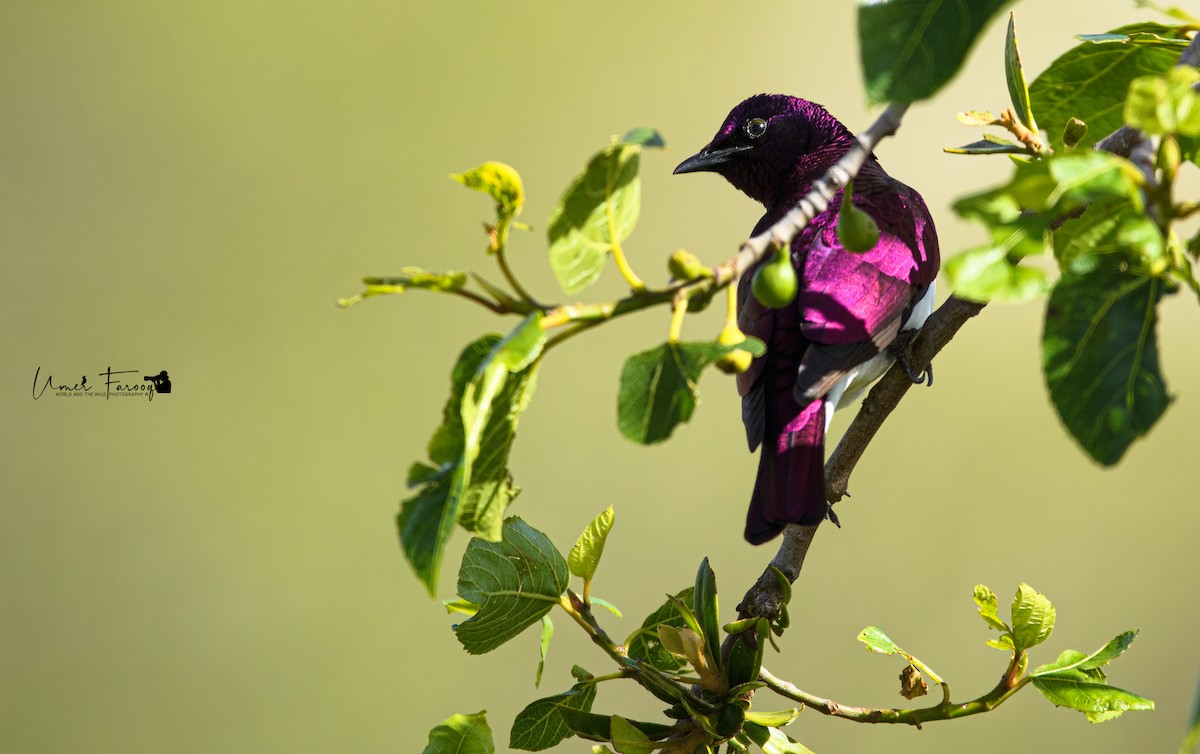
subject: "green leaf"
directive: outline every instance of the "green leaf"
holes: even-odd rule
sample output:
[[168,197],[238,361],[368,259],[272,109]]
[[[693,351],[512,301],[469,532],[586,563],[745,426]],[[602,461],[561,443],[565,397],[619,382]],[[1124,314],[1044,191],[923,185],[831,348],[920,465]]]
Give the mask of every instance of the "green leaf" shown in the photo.
[[720,673],[722,665],[722,655],[721,648],[722,634],[720,630],[718,599],[715,575],[709,564],[708,558],[704,557],[698,569],[693,595],[693,605],[695,614],[700,624],[710,666],[715,672]]
[[1198,688],[1195,696],[1191,718],[1188,730],[1179,750],[1179,754],[1189,754],[1194,751],[1197,745],[1200,744],[1200,688]]
[[490,358],[490,362],[502,365],[510,372],[517,373],[524,369],[540,356],[547,338],[546,333],[542,326],[542,314],[535,311],[527,316],[506,336],[494,346]]
[[976,585],[974,595],[974,600],[978,607],[978,611],[982,619],[992,628],[1002,633],[997,639],[990,639],[985,642],[988,646],[1002,650],[1015,651],[1011,629],[1004,621],[999,618],[999,605],[997,596],[985,585]]
[[1039,297],[1050,289],[1050,283],[1041,269],[1012,263],[1004,249],[992,247],[981,247],[966,251],[947,260],[944,270],[953,292],[960,297],[977,301],[1000,301],[1017,302]]
[[1139,189],[1142,179],[1136,168],[1126,160],[1103,152],[1087,150],[1019,164],[1008,183],[958,200],[952,207],[960,216],[980,222],[988,228],[994,246],[1017,257],[1043,251],[1042,235],[1052,221],[1094,202],[1112,199],[1124,199],[1140,203]]
[[1032,150],[1021,144],[985,133],[982,139],[962,146],[942,149],[945,153],[974,155],[981,154],[1010,154],[1033,155]]
[[650,665],[641,665],[640,669],[640,682],[649,692],[661,700],[673,705],[682,702],[688,694],[684,688],[670,676]]
[[495,750],[492,733],[486,721],[486,712],[482,711],[472,715],[455,714],[430,731],[428,743],[421,754],[492,754]]
[[793,708],[788,710],[765,712],[751,710],[746,712],[746,720],[764,726],[778,728],[783,727],[789,724],[797,718],[801,712],[803,708]]
[[1010,633],[1006,633],[995,639],[989,640],[985,642],[986,645],[997,649],[1008,651],[1015,651],[1015,646],[1013,642],[1012,636]]
[[1154,702],[1124,690],[1103,683],[1047,676],[1032,678],[1033,685],[1050,701],[1057,706],[1063,706],[1083,712],[1091,722],[1103,722],[1129,710],[1154,710]]
[[691,630],[699,636],[703,634],[703,628],[691,607],[686,603],[668,595],[668,601],[672,603],[680,615],[682,616],[685,627]]
[[[1188,46],[1188,39],[1170,38],[1151,33],[1109,33],[1098,34],[1078,34],[1075,38],[1080,41],[1094,44],[1111,43],[1119,43],[1171,48],[1178,53],[1183,51]],[[1134,29],[1148,24],[1136,24],[1126,28]],[[1161,27],[1178,29],[1180,27]],[[1156,23],[1150,26],[1158,26]]]
[[486,194],[495,200],[498,216],[502,223],[518,215],[525,201],[522,181],[516,170],[507,164],[496,162],[486,162],[477,167],[460,174],[451,174],[451,178],[469,188]]
[[1102,268],[1083,274],[1064,275],[1049,296],[1043,335],[1043,366],[1052,401],[1065,427],[1093,459],[1106,466],[1117,463],[1133,441],[1150,430],[1165,411],[1170,401],[1159,364],[1156,338],[1157,306],[1165,285],[1160,279],[1113,268]]
[[[467,529],[486,539],[494,541],[500,537],[501,517],[511,499],[515,496],[505,463],[480,464],[479,473],[489,469],[493,473],[488,485],[482,489],[480,476],[475,467],[484,448],[494,454],[498,449],[505,462],[511,445],[511,428],[507,428],[509,438],[498,447],[484,444],[484,435],[494,411],[499,417],[505,405],[502,394],[510,375],[504,364],[497,361],[494,349],[473,379],[465,386],[460,406],[460,414],[463,424],[463,450],[452,480],[450,498],[461,502],[457,520]],[[512,406],[510,401],[508,413],[515,415],[522,410]],[[503,433],[507,429],[501,425],[498,432]],[[471,494],[473,488],[478,492]]]
[[1019,586],[1011,607],[1012,635],[1014,646],[1019,650],[1026,650],[1045,641],[1053,631],[1056,614],[1054,607],[1046,597],[1023,582]]
[[1103,670],[1097,667],[1084,669],[1078,666],[1089,657],[1085,654],[1075,650],[1064,650],[1055,662],[1048,665],[1040,666],[1034,674],[1066,679],[1092,682],[1107,683],[1107,677]]
[[613,507],[609,506],[594,519],[583,532],[568,555],[568,565],[571,573],[581,578],[586,582],[591,581],[602,556],[607,536],[614,522],[615,513]]
[[[641,628],[625,641],[631,659],[648,664],[666,672],[672,672],[681,669],[685,663],[662,647],[657,631],[658,625],[666,625],[678,628],[683,628],[687,624],[672,601],[668,600],[643,620]],[[693,587],[687,587],[674,597],[681,602],[690,602],[693,598]]]
[[714,727],[719,740],[726,740],[742,731],[748,711],[741,704],[724,704],[717,713]]
[[397,521],[402,548],[414,571],[431,596],[435,596],[442,556],[455,520],[455,509],[448,504],[449,496],[448,476],[443,475],[438,481],[427,484],[415,495],[403,501]]
[[472,539],[464,554],[458,582],[459,596],[480,606],[479,613],[456,627],[456,636],[470,654],[479,654],[493,650],[542,618],[559,600],[566,588],[569,577],[565,561],[547,537],[514,516],[504,522],[502,542],[491,542],[478,538]]
[[[596,714],[579,710],[563,705],[559,705],[559,715],[576,735],[589,740],[607,742],[612,740],[612,720],[610,716]],[[672,730],[671,726],[647,722],[626,720],[624,721],[653,740],[658,740],[669,734]]]
[[[1122,41],[1085,42],[1073,48],[1054,61],[1030,86],[1031,106],[1048,134],[1053,150],[1062,148],[1061,136],[1070,118],[1075,117],[1087,123],[1088,132],[1079,143],[1080,148],[1090,146],[1122,125],[1124,121],[1124,103],[1130,83],[1137,77],[1155,73],[1164,73],[1176,64],[1179,56],[1178,49],[1145,43],[1151,41],[1142,34]],[[1115,29],[1114,34],[1127,35],[1135,31],[1168,34],[1171,26],[1140,24]]]
[[336,305],[340,308],[346,308],[368,298],[380,295],[400,294],[410,289],[421,289],[439,292],[454,292],[462,289],[467,284],[467,273],[449,272],[440,273],[430,272],[418,267],[403,267],[397,275],[382,277],[366,277],[362,279],[366,288],[362,293],[339,299]]
[[1093,204],[1080,216],[1064,223],[1053,235],[1054,254],[1065,274],[1084,274],[1102,267],[1119,270],[1127,267],[1132,260],[1139,269],[1149,270],[1164,258],[1164,240],[1158,229],[1139,207],[1129,201],[1116,200]]
[[611,734],[611,719],[607,716],[562,706],[558,711],[560,717],[575,735],[588,740],[609,742]]
[[448,614],[453,614],[457,613],[472,616],[478,612],[478,606],[468,601],[459,599],[457,600],[443,600],[443,604],[446,609]]
[[[409,266],[402,268],[396,276],[367,277],[362,280],[368,288],[368,295],[374,295],[375,292],[398,293],[408,289],[419,289],[450,292],[462,289],[467,281],[467,274],[462,272],[430,272],[421,268]],[[374,291],[370,289],[388,289]]]
[[612,715],[610,731],[613,748],[620,754],[648,754],[653,748],[653,744],[650,738],[630,722],[617,715]]
[[594,595],[590,595],[590,601],[593,606],[599,606],[608,610],[618,618],[623,617],[622,612],[615,605],[608,601]]
[[1092,150],[1086,150],[1018,165],[1011,180],[1004,185],[960,199],[954,205],[955,211],[965,218],[975,220],[985,225],[991,237],[991,245],[972,250],[949,260],[945,267],[953,289],[962,296],[977,300],[1022,300],[1044,293],[1048,286],[1044,273],[1037,269],[1018,266],[1023,257],[1044,252],[1046,230],[1061,216],[1081,210],[1090,204],[1103,201],[1124,202],[1132,207],[1140,207],[1139,185],[1142,178],[1127,160]]
[[535,679],[535,687],[540,687],[540,681],[542,676],[550,642],[553,636],[554,630],[553,622],[548,615],[543,615],[541,619],[542,625],[541,635],[539,643],[539,659]]
[[1062,653],[1055,662],[1040,666],[1033,671],[1031,675],[1036,676],[1043,676],[1060,674],[1066,671],[1075,670],[1086,671],[1096,669],[1106,665],[1126,651],[1133,642],[1138,632],[1134,629],[1122,633],[1108,642],[1105,646],[1089,655],[1069,650]]
[[696,698],[685,694],[681,696],[680,702],[684,710],[691,719],[703,731],[713,738],[722,738],[721,734],[717,731],[718,716],[705,709],[698,704]]
[[563,707],[589,713],[596,695],[596,685],[579,683],[566,692],[534,701],[525,707],[515,718],[510,733],[509,748],[527,751],[539,751],[553,747],[573,735],[573,731],[564,721],[559,711]]
[[653,444],[667,440],[678,425],[689,421],[699,399],[697,382],[703,370],[727,353],[741,349],[760,357],[766,351],[762,342],[754,338],[748,338],[742,343],[723,345],[713,342],[665,343],[653,349],[631,356],[625,363],[621,376],[618,400],[618,425],[624,437],[642,444]]
[[1181,160],[1193,163],[1194,165],[1200,162],[1200,137],[1182,136],[1177,135],[1176,140],[1179,148]]
[[941,677],[920,660],[897,645],[880,629],[874,626],[868,626],[861,631],[857,639],[865,644],[867,651],[888,655],[899,655],[908,661],[913,666],[925,674],[935,683],[943,683]]
[[1014,223],[1025,212],[1060,215],[1099,200],[1124,197],[1136,201],[1142,179],[1136,167],[1122,158],[1100,151],[1085,151],[1055,156],[1018,165],[1012,178],[1007,184],[960,199],[954,203],[954,210],[963,217],[993,223]]
[[964,125],[971,126],[977,126],[1000,125],[999,119],[989,111],[968,110],[956,114],[956,119]]
[[550,263],[563,290],[568,293],[575,293],[593,283],[601,274],[607,255],[630,235],[640,213],[640,184],[638,170],[641,147],[636,144],[614,143],[597,153],[567,189],[548,221],[548,234]]
[[978,607],[978,611],[981,617],[989,626],[1003,633],[1010,632],[1009,626],[998,617],[999,604],[997,596],[986,586],[981,584],[976,586],[974,590],[974,600]]
[[1190,66],[1175,66],[1169,70],[1165,76],[1151,76],[1139,77],[1131,83],[1125,104],[1124,117],[1128,124],[1150,134],[1178,134],[1189,136],[1200,134],[1200,100],[1193,88],[1200,80],[1200,71]]
[[666,144],[662,135],[657,129],[646,127],[635,127],[624,134],[621,139],[621,143],[654,148],[665,148]]
[[732,644],[725,659],[726,675],[730,689],[726,698],[733,699],[748,690],[752,690],[757,687],[765,648],[770,636],[770,625],[767,619],[761,617],[756,619],[752,631],[748,630],[731,637]]
[[909,103],[929,97],[956,75],[972,46],[986,24],[1007,4],[1007,0],[975,0],[969,3],[944,0],[877,0],[858,4],[858,25],[861,58],[869,105],[886,102]]
[[409,474],[410,487],[416,486],[416,495],[404,500],[397,520],[402,547],[413,568],[432,596],[435,592],[442,555],[456,519],[468,531],[490,540],[498,540],[505,510],[519,490],[512,482],[507,464],[520,414],[526,409],[536,386],[536,359],[545,340],[538,312],[529,316],[506,337],[487,335],[465,348],[453,369],[451,395],[443,410],[443,422],[431,438],[428,451],[434,466],[414,465]]
[[747,721],[743,729],[743,733],[754,743],[763,748],[771,740],[771,729],[765,726],[762,726],[752,722]]
[[[748,723],[746,727],[748,729],[753,725],[757,729],[756,733],[761,736],[760,731],[766,731],[765,741],[759,744],[766,754],[814,754],[811,750],[791,738],[776,728],[763,728],[754,724]],[[750,734],[751,739],[755,739],[755,734]]]
[[887,655],[891,656],[902,650],[885,634],[879,628],[872,626],[868,626],[861,631],[857,639],[865,644],[868,651]]
[[[696,645],[699,640],[698,634],[688,628],[678,628],[661,623],[657,628],[657,633],[660,642],[664,649],[672,654],[689,660],[689,645]],[[697,654],[692,651],[692,655]]]
[[1010,13],[1010,18],[1007,31],[1004,55],[1006,79],[1011,101],[1015,112],[1022,123],[1036,134],[1038,129],[1033,112],[1028,87],[1021,63],[1016,39],[1014,14]]

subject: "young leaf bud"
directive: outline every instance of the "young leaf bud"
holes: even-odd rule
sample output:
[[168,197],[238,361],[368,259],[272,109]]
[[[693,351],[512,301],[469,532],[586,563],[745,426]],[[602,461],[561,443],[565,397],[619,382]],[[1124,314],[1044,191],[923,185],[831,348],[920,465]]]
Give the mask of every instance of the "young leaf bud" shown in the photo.
[[1083,139],[1087,132],[1088,128],[1087,124],[1083,121],[1077,118],[1072,117],[1068,121],[1064,128],[1062,139],[1063,145],[1066,150],[1071,150]]

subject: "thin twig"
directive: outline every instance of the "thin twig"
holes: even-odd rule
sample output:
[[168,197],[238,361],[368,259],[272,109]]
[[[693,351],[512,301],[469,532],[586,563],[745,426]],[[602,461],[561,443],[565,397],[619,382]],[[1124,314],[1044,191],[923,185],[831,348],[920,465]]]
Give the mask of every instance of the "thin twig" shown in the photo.
[[1019,691],[1031,678],[1025,677],[1010,685],[1006,682],[1007,674],[995,688],[974,700],[962,703],[941,703],[933,707],[906,709],[872,708],[845,705],[805,692],[794,685],[771,674],[766,668],[762,668],[759,677],[771,690],[787,698],[801,703],[823,714],[862,723],[909,724],[919,728],[925,722],[953,719],[991,711]]
[[512,287],[517,294],[524,302],[539,308],[543,308],[521,284],[509,265],[507,258],[505,246],[501,246],[496,252],[497,262],[503,276]]
[[502,305],[485,298],[478,294],[468,290],[463,289],[459,289],[453,292],[463,298],[481,305],[493,312],[497,314],[508,314],[510,310]]

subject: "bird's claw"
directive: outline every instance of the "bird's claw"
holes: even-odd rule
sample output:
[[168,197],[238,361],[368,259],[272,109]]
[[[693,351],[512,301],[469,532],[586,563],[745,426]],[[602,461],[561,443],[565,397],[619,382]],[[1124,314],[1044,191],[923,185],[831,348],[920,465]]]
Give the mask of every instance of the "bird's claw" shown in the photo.
[[897,362],[913,384],[925,384],[932,387],[933,381],[933,366],[930,362],[924,369],[918,370],[913,368],[911,361],[912,354],[911,345],[918,331],[913,329],[899,332],[890,348]]
[[898,359],[907,376],[913,384],[925,384],[928,386],[933,386],[933,366],[931,362],[925,369],[918,371],[912,368],[911,364],[905,359]]
[[[836,527],[841,528],[840,520],[835,512],[834,512],[832,504],[828,504],[826,515],[829,521],[835,525]],[[848,493],[846,496],[849,497]]]

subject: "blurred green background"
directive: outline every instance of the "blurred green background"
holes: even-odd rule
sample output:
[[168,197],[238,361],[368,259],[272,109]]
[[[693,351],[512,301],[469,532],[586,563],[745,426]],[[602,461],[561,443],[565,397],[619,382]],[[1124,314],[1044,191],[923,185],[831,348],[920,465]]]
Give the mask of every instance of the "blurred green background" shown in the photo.
[[[487,709],[503,751],[511,718],[530,700],[567,688],[571,663],[606,673],[606,660],[561,618],[541,689],[534,689],[535,632],[483,657],[468,657],[401,557],[393,522],[408,463],[419,458],[439,417],[454,356],[476,334],[510,325],[460,301],[417,293],[335,310],[364,274],[387,274],[405,265],[490,271],[479,226],[492,208],[446,177],[491,158],[512,163],[525,176],[533,234],[514,237],[513,263],[537,294],[557,297],[545,260],[544,223],[559,193],[593,151],[635,124],[660,128],[672,149],[645,154],[642,223],[626,248],[645,278],[662,283],[667,253],[683,245],[711,263],[729,256],[758,217],[757,207],[713,176],[670,177],[672,167],[708,140],[732,104],[759,90],[799,94],[824,104],[855,130],[865,126],[851,3],[659,3],[129,2],[6,3],[0,11],[0,284],[5,362],[0,535],[0,752],[415,752],[445,716]],[[988,308],[937,361],[937,387],[913,392],[868,452],[839,511],[845,528],[822,530],[797,591],[792,628],[769,667],[811,691],[849,704],[895,706],[898,661],[866,654],[854,636],[874,623],[941,672],[964,700],[991,688],[1004,667],[970,601],[973,584],[986,582],[1006,599],[1023,579],[1050,596],[1060,610],[1058,629],[1035,661],[1047,662],[1067,647],[1091,651],[1125,628],[1143,629],[1133,651],[1112,669],[1111,682],[1155,699],[1159,709],[1096,726],[1025,691],[996,713],[920,731],[857,725],[807,712],[789,730],[818,752],[1174,751],[1184,731],[1200,667],[1194,636],[1200,556],[1194,449],[1200,410],[1197,302],[1181,294],[1162,307],[1163,368],[1178,399],[1159,426],[1114,471],[1095,468],[1057,425],[1039,371],[1039,304]],[[745,451],[733,383],[714,373],[704,378],[701,410],[665,447],[635,448],[615,431],[615,387],[623,358],[665,338],[667,315],[655,311],[574,341],[547,363],[510,464],[525,491],[512,508],[566,549],[591,516],[613,503],[618,517],[595,588],[627,612],[605,624],[622,637],[711,557],[728,613],[774,550],[744,545],[739,535],[756,459]],[[948,203],[1009,173],[1006,160],[946,156],[940,150],[978,137],[953,119],[956,110],[1004,106],[1003,23],[995,22],[952,87],[911,111],[899,136],[878,150],[890,172],[921,190],[936,215],[946,255],[981,241],[981,232],[954,219]],[[1150,16],[1130,3],[1066,0],[1017,6],[1022,52],[1032,74],[1073,43],[1072,37]],[[175,391],[152,400],[30,397],[36,368],[68,384],[106,369],[169,370]],[[647,717],[660,707],[611,684],[602,688],[596,710]],[[450,597],[465,536],[456,533],[438,596]],[[719,313],[688,323],[689,338],[716,335]],[[622,288],[611,269],[593,295],[616,296]]]

